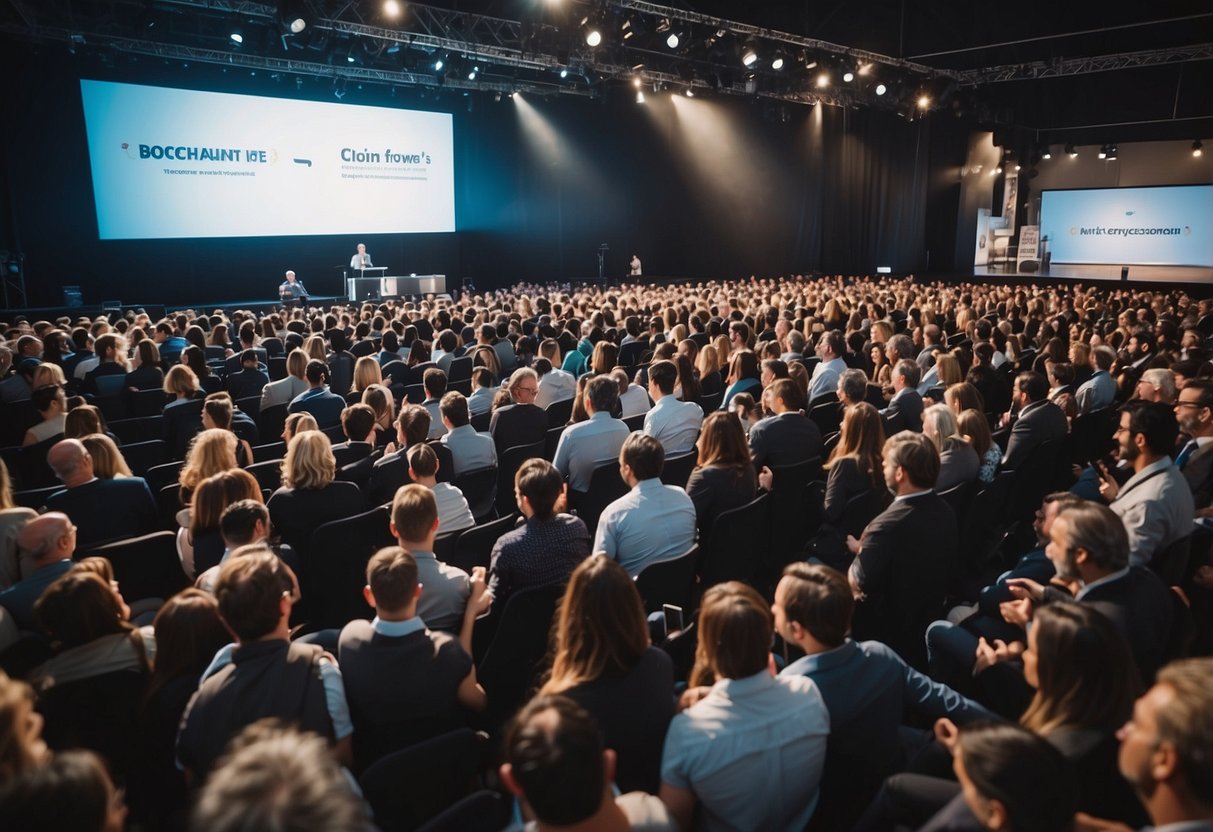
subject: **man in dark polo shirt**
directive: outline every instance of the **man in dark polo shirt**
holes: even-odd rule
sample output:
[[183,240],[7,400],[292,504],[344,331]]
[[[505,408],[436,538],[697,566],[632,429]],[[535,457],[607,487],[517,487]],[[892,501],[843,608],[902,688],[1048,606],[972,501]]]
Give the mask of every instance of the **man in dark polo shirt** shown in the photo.
[[341,675],[334,661],[317,646],[289,641],[289,618],[299,590],[293,573],[275,554],[260,545],[240,548],[221,568],[215,587],[220,617],[238,641],[221,649],[204,673],[202,683],[186,708],[177,742],[178,760],[191,775],[203,779],[226,748],[228,741],[248,725],[266,717],[276,717],[328,738],[340,763],[350,762],[352,728]]
[[424,589],[418,581],[418,565],[412,554],[397,545],[379,550],[368,563],[364,597],[377,612],[373,621],[359,620],[348,623],[340,633],[339,657],[343,670],[343,679],[355,729],[354,752],[359,770],[387,753],[460,727],[464,722],[461,709],[483,710],[486,702],[484,689],[478,684],[470,653],[473,626],[477,617],[492,601],[482,577],[473,585],[458,639],[441,632],[430,631],[417,613],[417,602]]

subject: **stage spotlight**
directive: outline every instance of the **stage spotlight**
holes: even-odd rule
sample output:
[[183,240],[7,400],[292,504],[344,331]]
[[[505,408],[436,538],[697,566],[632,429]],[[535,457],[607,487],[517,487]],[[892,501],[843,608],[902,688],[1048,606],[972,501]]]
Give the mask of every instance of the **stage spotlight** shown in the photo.
[[469,72],[467,77],[470,82],[476,80],[479,70],[478,66],[474,66]]
[[991,176],[997,176],[1003,174],[1003,169],[1001,165],[994,168],[991,172]]
[[560,74],[561,79],[567,79],[569,72],[567,68],[562,68],[559,74]]
[[870,72],[872,68],[872,63],[866,63],[859,65],[857,72],[859,76],[866,77]]
[[931,101],[930,96],[923,94],[917,98],[917,105],[919,109],[926,110],[930,107]]
[[279,0],[277,16],[280,26],[287,32],[294,34],[301,34],[308,27],[311,13],[307,6],[305,0]]
[[602,35],[599,29],[595,28],[592,28],[587,31],[585,38],[587,44],[591,47],[596,47],[602,43]]
[[230,34],[230,39],[233,44],[238,45],[243,45],[244,37],[241,31],[237,30],[233,30]]
[[1107,160],[1116,160],[1118,157],[1118,147],[1116,143],[1112,143],[1108,145],[1107,152]]
[[1077,158],[1078,154],[1076,147],[1073,143],[1067,143],[1065,147],[1065,153],[1072,159]]
[[622,40],[627,41],[637,33],[630,18],[625,20],[621,26]]
[[636,89],[640,89],[642,86],[642,79],[638,77],[633,79],[633,84]]
[[689,98],[693,98],[695,94],[692,88],[688,87],[685,91],[685,96]]
[[637,89],[636,98],[636,104],[643,104],[645,101],[645,97],[643,91]]
[[830,84],[830,75],[826,72],[821,72],[816,79],[816,86],[819,88],[827,88]]
[[438,58],[435,62],[433,66],[434,70],[438,72],[442,71],[445,65],[445,64],[442,58]]
[[671,49],[675,49],[679,46],[680,40],[678,33],[671,31],[666,40],[667,47]]
[[746,41],[741,56],[741,62],[746,67],[752,66],[758,59],[757,47],[755,41],[751,38]]
[[1016,172],[1020,172],[1021,170],[1021,166],[1017,163],[1014,167],[1014,171]]
[[877,96],[883,96],[887,91],[886,85],[882,84],[878,84],[875,88],[875,92]]
[[394,18],[398,17],[401,13],[402,9],[399,0],[384,0],[383,7],[383,12],[387,17]]
[[1108,158],[1108,146],[1104,144],[1100,149],[1096,157],[1103,160]]
[[848,70],[843,75],[843,81],[846,83],[850,83],[854,80],[855,76],[852,71]]
[[1194,157],[1198,157],[1202,156],[1202,143],[1200,139],[1197,139],[1191,144],[1192,154]]
[[1044,145],[1041,149],[1041,159],[1045,160],[1049,160],[1052,158],[1050,146]]
[[778,71],[778,70],[782,70],[785,64],[785,54],[781,51],[777,51],[774,56],[771,63],[771,69]]

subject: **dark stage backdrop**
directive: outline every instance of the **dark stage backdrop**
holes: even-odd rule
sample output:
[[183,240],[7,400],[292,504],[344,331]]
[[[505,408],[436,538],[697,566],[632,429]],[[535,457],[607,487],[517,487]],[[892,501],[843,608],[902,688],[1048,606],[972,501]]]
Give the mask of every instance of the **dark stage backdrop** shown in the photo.
[[[4,81],[3,247],[24,252],[30,305],[58,305],[64,284],[80,284],[86,305],[117,298],[126,303],[177,304],[272,298],[284,269],[295,268],[314,295],[341,292],[338,271],[360,238],[392,273],[445,273],[451,286],[468,276],[482,289],[523,281],[582,279],[597,274],[597,246],[608,243],[607,274],[621,276],[633,252],[640,255],[647,274],[707,279],[820,271],[857,274],[887,265],[897,272],[921,270],[927,265],[927,218],[946,229],[932,244],[950,249],[956,202],[952,172],[962,166],[968,126],[940,115],[912,123],[893,115],[826,107],[777,106],[737,99],[686,99],[664,91],[637,105],[632,90],[614,90],[603,100],[563,97],[494,100],[492,94],[430,93],[350,85],[344,102],[453,112],[456,149],[456,233],[450,234],[123,241],[98,241],[78,81],[80,77],[332,101],[329,81],[251,76],[249,71],[121,59],[116,66],[64,55],[62,46],[13,49],[0,58]],[[932,255],[932,270],[951,268]]]

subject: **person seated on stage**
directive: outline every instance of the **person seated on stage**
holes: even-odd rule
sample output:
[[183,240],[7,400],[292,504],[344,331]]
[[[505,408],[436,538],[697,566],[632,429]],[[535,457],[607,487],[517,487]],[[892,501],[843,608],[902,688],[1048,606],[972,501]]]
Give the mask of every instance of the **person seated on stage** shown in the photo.
[[48,511],[59,511],[68,515],[76,525],[79,545],[86,546],[122,538],[136,537],[154,531],[157,526],[157,505],[145,479],[138,477],[105,480],[95,477],[91,455],[78,439],[66,439],[52,446],[46,460],[66,488],[51,495],[45,500]]
[[289,304],[295,301],[302,300],[306,301],[308,297],[308,293],[302,282],[297,280],[296,274],[292,269],[285,272],[285,280],[279,287],[279,295],[281,299]]
[[455,477],[468,472],[497,466],[497,452],[491,436],[478,432],[470,425],[467,399],[458,391],[450,391],[441,397],[440,408],[443,424],[447,429],[440,441],[451,450]]
[[227,389],[233,399],[238,400],[261,395],[264,388],[269,382],[268,374],[262,369],[256,351],[252,349],[244,349],[240,355],[240,370],[227,376],[226,383]]
[[429,413],[431,418],[430,429],[427,439],[437,439],[443,436],[447,431],[442,418],[440,403],[447,390],[447,375],[443,370],[436,368],[428,368],[423,374],[422,382],[426,395],[425,399],[421,404]]
[[307,412],[314,416],[321,430],[340,424],[340,416],[346,405],[343,397],[329,391],[326,383],[329,377],[329,366],[323,361],[313,359],[308,362],[305,369],[305,377],[309,386],[308,390],[293,399],[288,407],[288,413]]
[[338,655],[354,728],[354,756],[360,768],[395,750],[465,726],[464,709],[481,712],[487,704],[484,689],[479,685],[471,655],[472,633],[476,617],[490,606],[493,597],[480,582],[466,606],[457,640],[447,633],[431,631],[418,612],[419,600],[427,589],[419,580],[418,564],[414,555],[397,545],[380,549],[368,562],[363,596],[377,613],[373,621],[355,620],[345,625],[340,634]]
[[351,257],[350,266],[351,269],[361,269],[373,267],[372,259],[367,250],[365,244],[359,243],[355,254]]

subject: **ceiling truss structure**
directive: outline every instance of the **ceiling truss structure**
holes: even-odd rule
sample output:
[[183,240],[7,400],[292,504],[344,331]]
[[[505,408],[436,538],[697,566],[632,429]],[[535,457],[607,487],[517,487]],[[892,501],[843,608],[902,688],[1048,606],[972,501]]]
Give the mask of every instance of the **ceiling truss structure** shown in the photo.
[[[920,95],[934,107],[990,84],[1078,75],[1213,59],[1213,43],[1068,59],[961,70],[948,69],[641,0],[578,0],[562,26],[536,19],[511,20],[408,2],[404,19],[390,26],[374,18],[373,5],[346,0],[324,13],[319,0],[302,0],[309,24],[302,35],[290,35],[280,28],[279,4],[241,0],[5,0],[20,19],[0,20],[0,33],[38,40],[56,40],[82,47],[103,47],[129,54],[264,70],[269,72],[405,86],[598,97],[610,82],[626,82],[638,88],[745,96],[777,102],[879,107],[913,115]],[[221,27],[237,23],[256,25],[265,33],[261,48],[232,48]],[[600,47],[588,47],[581,24],[593,20],[609,33]],[[764,57],[746,68],[738,59],[744,43]],[[668,30],[682,34],[680,48],[668,48],[662,43]],[[769,62],[774,54],[786,55],[786,69],[777,72]],[[348,58],[333,58],[333,43],[343,44]],[[841,83],[842,73],[851,73],[852,82]],[[620,25],[633,31],[621,37]],[[156,13],[167,23],[156,26]]]

